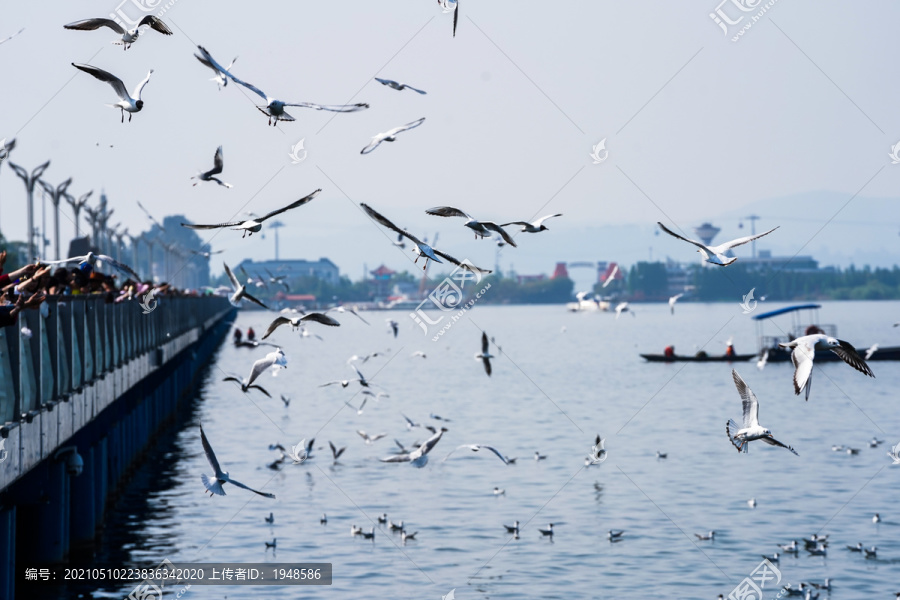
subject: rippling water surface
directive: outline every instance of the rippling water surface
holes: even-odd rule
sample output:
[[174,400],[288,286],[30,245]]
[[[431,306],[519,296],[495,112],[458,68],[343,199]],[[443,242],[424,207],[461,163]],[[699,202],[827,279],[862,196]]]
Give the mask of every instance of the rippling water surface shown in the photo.
[[[809,403],[793,395],[789,364],[771,364],[760,372],[752,361],[735,365],[761,401],[760,422],[800,455],[753,442],[748,456],[736,453],[724,434],[727,418],[740,419],[741,405],[727,364],[647,364],[637,355],[675,344],[678,353],[724,352],[724,340],[733,335],[738,352],[756,351],[755,325],[734,304],[678,304],[674,318],[664,305],[633,305],[637,316],[568,313],[558,306],[475,307],[435,343],[421,333],[406,313],[363,313],[371,327],[351,315],[340,315],[341,328],[310,327],[325,339],[304,338],[284,326],[271,337],[289,355],[289,368],[260,380],[274,398],[220,381],[228,372],[247,376],[251,362],[267,352],[224,345],[207,373],[192,417],[155,452],[107,523],[102,556],[113,561],[256,562],[333,562],[332,587],[191,587],[189,598],[439,598],[455,587],[457,598],[712,598],[729,592],[780,544],[821,532],[832,542],[827,557],[787,556],[780,561],[781,584],[834,579],[830,598],[891,598],[900,588],[900,470],[885,454],[900,438],[900,362],[873,362],[874,380],[838,362],[817,367]],[[898,303],[826,303],[821,320],[839,325],[839,335],[860,347],[900,345]],[[422,429],[407,430],[401,413],[427,425],[431,412],[449,419],[448,430],[423,469],[376,460],[395,451],[394,437],[407,445],[430,435]],[[245,484],[277,494],[274,501],[226,485],[226,497],[205,496],[199,474],[209,469],[201,449],[198,424],[201,420],[223,468]],[[377,351],[387,352],[359,366],[363,373],[391,395],[357,412],[359,386],[318,388],[322,382],[353,376],[347,358]],[[313,436],[319,449],[308,463],[270,471],[270,442],[291,445]],[[489,379],[475,359],[482,328],[503,348]],[[491,454],[460,451],[441,461],[456,446],[469,443],[491,444],[518,462],[508,467]],[[375,521],[383,512],[419,535],[406,545]],[[606,438],[607,460],[599,466],[583,467],[596,433]],[[235,324],[263,332],[272,315],[243,311]],[[878,560],[867,560],[842,548],[855,542],[878,546]],[[349,535],[351,524],[377,528],[374,542]],[[369,446],[354,432],[359,429],[388,436]],[[332,464],[328,441],[348,448],[338,464]],[[521,538],[512,540],[501,524],[521,521]],[[860,448],[858,456],[830,450],[833,443]],[[608,529],[625,529],[622,543],[607,542]],[[123,597],[128,587],[100,590],[97,596]],[[697,542],[694,533],[716,530],[715,542]],[[395,340],[384,321],[390,316],[401,323]],[[554,522],[556,534],[548,540],[536,530]],[[866,444],[874,435],[886,442],[874,450]],[[876,527],[870,519],[877,511],[885,521]],[[293,398],[288,408],[277,397],[283,393]],[[264,547],[275,536],[277,552]],[[762,302],[758,311],[779,308]],[[788,318],[774,322],[786,331]],[[535,450],[548,457],[536,463]],[[495,498],[495,485],[507,492]],[[273,526],[263,520],[272,511]]]

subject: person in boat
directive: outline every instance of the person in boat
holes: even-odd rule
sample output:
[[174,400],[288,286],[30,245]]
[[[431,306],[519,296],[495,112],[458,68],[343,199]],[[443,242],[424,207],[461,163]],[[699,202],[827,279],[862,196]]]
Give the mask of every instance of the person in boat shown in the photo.
[[805,335],[809,335],[824,334],[825,332],[820,328],[816,325],[809,325],[805,331]]
[[233,340],[236,345],[241,343],[243,335],[242,331],[238,328],[235,328],[233,336]]
[[664,348],[664,355],[666,359],[673,359],[675,355],[674,350],[674,345],[670,345]]
[[255,341],[255,332],[252,327],[249,327],[246,334],[248,342],[249,341]]
[[730,358],[734,358],[735,356],[735,352],[733,344],[728,344],[726,348],[725,355],[726,357]]
[[708,358],[708,355],[706,351],[701,349],[695,355],[696,358],[704,359]]

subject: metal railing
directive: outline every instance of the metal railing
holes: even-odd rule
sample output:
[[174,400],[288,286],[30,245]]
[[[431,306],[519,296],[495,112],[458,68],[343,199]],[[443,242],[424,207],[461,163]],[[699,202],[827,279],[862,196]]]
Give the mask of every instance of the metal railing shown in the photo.
[[206,328],[232,308],[225,297],[157,297],[157,307],[145,315],[137,299],[113,304],[103,295],[50,297],[45,302],[49,310],[46,318],[37,310],[24,310],[19,315],[18,325],[0,328],[0,424],[24,420],[46,406],[62,400],[135,358],[157,350],[165,343],[194,328]]

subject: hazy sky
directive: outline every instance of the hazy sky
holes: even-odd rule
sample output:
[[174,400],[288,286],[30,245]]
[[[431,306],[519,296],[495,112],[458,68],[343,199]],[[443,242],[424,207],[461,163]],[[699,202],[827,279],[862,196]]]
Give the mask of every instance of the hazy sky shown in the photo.
[[[288,2],[266,5],[232,1],[176,0],[162,17],[176,33],[168,38],[150,30],[127,52],[111,44],[113,31],[67,31],[62,24],[115,11],[117,2],[4,2],[0,39],[24,27],[26,32],[0,47],[4,87],[0,100],[0,137],[18,138],[11,160],[30,169],[50,158],[46,179],[55,184],[73,175],[72,193],[105,189],[118,221],[137,231],[149,225],[135,204],[139,200],[158,217],[178,212],[197,222],[222,222],[245,210],[264,213],[323,187],[323,193],[309,205],[283,216],[281,257],[330,258],[353,278],[383,262],[399,270],[412,264],[357,207],[364,201],[422,237],[440,231],[439,247],[454,256],[493,267],[494,245],[474,239],[459,220],[426,216],[423,209],[447,203],[500,223],[562,211],[544,234],[519,236],[520,247],[504,249],[501,265],[523,272],[551,272],[557,260],[635,260],[667,256],[687,262],[697,255],[676,240],[652,235],[655,221],[662,220],[689,232],[706,219],[723,227],[720,241],[749,231],[737,229],[738,217],[758,211],[760,228],[782,225],[763,245],[778,254],[827,252],[833,263],[871,249],[871,262],[895,263],[900,214],[896,201],[900,170],[887,155],[900,138],[900,111],[893,65],[900,8],[896,2],[777,1],[736,43],[730,39],[765,3],[744,14],[729,0],[720,9],[731,20],[747,15],[725,35],[710,17],[716,1],[573,2],[499,1],[463,3],[456,38],[451,37],[452,19],[432,0],[377,2]],[[201,43],[221,62],[239,56],[232,72],[282,100],[328,103],[368,102],[370,110],[346,115],[289,108],[298,121],[271,128],[255,106],[261,99],[233,83],[220,92],[192,54]],[[156,71],[144,91],[145,108],[130,123],[120,124],[112,88],[73,68],[70,62],[86,62],[118,74],[130,89],[152,68]],[[7,236],[22,239],[26,221],[22,183],[5,164],[0,169],[0,225]],[[274,255],[273,235],[242,240],[238,232],[203,233],[228,263]],[[224,145],[225,179],[235,185],[230,190],[211,184],[192,187],[191,175],[210,166],[216,146]],[[364,157],[358,153],[374,134],[424,116],[426,123]],[[429,94],[393,91],[371,80],[374,75],[409,82]],[[609,156],[602,164],[592,164],[591,147],[605,137]],[[290,148],[302,138],[308,155],[301,164],[291,164]],[[62,218],[62,237],[67,241],[73,230],[70,216]],[[131,0],[122,9],[139,15]]]

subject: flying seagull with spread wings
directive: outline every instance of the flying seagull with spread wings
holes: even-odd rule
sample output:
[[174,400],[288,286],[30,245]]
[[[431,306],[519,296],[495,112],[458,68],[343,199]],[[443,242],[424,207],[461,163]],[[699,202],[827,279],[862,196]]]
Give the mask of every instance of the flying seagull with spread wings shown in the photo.
[[489,345],[490,343],[485,331],[482,335],[481,345],[482,349],[481,353],[476,353],[474,356],[475,360],[479,360],[482,361],[486,374],[490,376],[492,372],[492,368],[490,359],[495,357],[489,353]]
[[157,17],[152,15],[146,15],[138,24],[134,29],[127,30],[114,20],[106,18],[91,18],[78,21],[64,25],[64,28],[71,30],[95,30],[103,27],[107,27],[119,34],[121,38],[111,43],[118,45],[123,45],[125,50],[129,49],[132,44],[136,42],[141,33],[141,27],[148,26],[149,28],[165,35],[172,35],[173,33],[163,21]]
[[280,326],[285,324],[289,324],[295,329],[299,327],[302,322],[309,321],[314,321],[329,326],[335,327],[341,325],[338,321],[322,313],[315,312],[299,317],[293,317],[279,316],[271,323],[261,339],[265,339],[270,335]]
[[395,90],[401,91],[404,89],[409,89],[425,96],[426,92],[422,90],[409,85],[408,84],[386,79],[375,77],[374,79],[380,83]]
[[321,192],[321,188],[316,190],[307,196],[284,207],[273,211],[261,217],[256,217],[245,221],[214,224],[195,224],[181,223],[182,227],[187,227],[191,229],[207,229],[230,228],[243,231],[242,239],[246,236],[260,231],[262,227],[262,223],[266,220],[290,210],[306,204],[314,198]]
[[226,495],[222,484],[229,483],[268,498],[275,498],[274,494],[257,491],[229,477],[229,473],[222,470],[201,425],[200,429],[202,446],[208,461],[214,472],[212,480],[207,474],[201,474],[201,479],[204,486],[210,493],[211,498],[213,494],[225,496]]
[[214,164],[213,168],[207,171],[201,172],[191,178],[199,180],[192,185],[196,186],[199,181],[213,181],[224,187],[229,188],[233,187],[232,184],[227,183],[214,176],[221,174],[224,168],[223,149],[221,145],[217,149],[214,156]]
[[235,381],[240,384],[243,392],[247,392],[257,378],[268,369],[274,366],[287,367],[287,357],[280,348],[276,348],[276,350],[269,353],[264,357],[255,361],[251,368],[250,374],[247,380],[243,381],[236,377],[230,376],[223,379],[223,381]]
[[473,272],[478,272],[488,274],[492,272],[491,270],[481,269],[467,262],[463,263],[451,256],[431,247],[408,232],[398,227],[385,217],[366,204],[362,202],[360,205],[368,215],[380,224],[385,227],[412,241],[414,245],[412,252],[417,255],[416,263],[420,257],[425,257],[425,266],[423,266],[423,271],[427,266],[427,262],[429,259],[439,263],[443,262],[437,257],[440,257],[456,265]]
[[396,127],[385,132],[376,134],[368,145],[361,150],[360,154],[367,154],[371,152],[383,142],[392,142],[396,141],[396,136],[400,133],[407,131],[420,125],[424,122],[425,118],[424,117],[415,121]]
[[154,71],[150,69],[146,77],[136,86],[131,94],[129,94],[122,80],[110,73],[106,71],[90,65],[84,64],[71,63],[74,67],[91,75],[97,79],[110,84],[120,99],[118,103],[107,105],[113,108],[119,108],[121,113],[121,122],[124,123],[124,113],[128,111],[130,123],[133,114],[142,110],[144,102],[141,98],[142,90],[149,81],[151,76]]
[[413,466],[420,467],[424,466],[428,460],[427,455],[436,445],[440,440],[444,432],[449,430],[443,427],[438,430],[435,430],[434,434],[417,448],[411,452],[405,452],[379,459],[382,462],[389,462],[393,463],[400,462],[410,462]]
[[456,450],[464,449],[468,449],[474,452],[477,452],[483,449],[494,453],[503,463],[508,465],[509,463],[505,456],[495,448],[490,446],[477,444],[465,444],[459,446],[452,451],[444,458],[442,462],[446,461]]
[[427,209],[425,214],[444,217],[462,217],[466,219],[464,225],[474,231],[476,239],[480,238],[491,237],[493,231],[499,233],[505,242],[511,246],[516,247],[514,240],[509,235],[500,225],[490,221],[479,221],[467,213],[457,208],[446,206],[441,206]]
[[[203,56],[195,53],[194,55],[198,60],[202,64],[212,70],[216,74],[209,80],[216,82],[220,91],[222,88],[227,86],[228,78],[225,73],[227,72],[220,71],[219,69]],[[238,57],[235,57],[225,69],[230,70]]]
[[240,283],[227,264],[223,262],[224,269],[231,283],[235,293],[228,299],[233,306],[239,306],[240,301],[245,298],[253,302],[266,309],[269,309],[264,303],[247,292],[245,285]]
[[866,362],[858,353],[852,344],[823,334],[813,334],[798,338],[788,343],[780,343],[779,346],[783,348],[792,348],[791,359],[795,369],[793,380],[796,395],[798,395],[805,389],[805,399],[808,400],[811,386],[813,364],[816,350],[831,350],[846,363],[860,372],[874,378],[874,374]]
[[742,399],[743,411],[743,428],[739,426],[734,420],[729,419],[726,424],[726,432],[730,441],[739,452],[747,453],[749,441],[760,440],[770,445],[786,448],[797,456],[796,451],[791,447],[776,440],[768,429],[761,427],[758,420],[759,406],[758,399],[736,371],[732,370],[733,380]]
[[277,125],[278,121],[295,121],[294,117],[285,112],[285,107],[297,107],[336,112],[352,112],[369,108],[369,104],[361,103],[350,105],[322,105],[308,102],[296,103],[285,102],[269,96],[259,88],[234,76],[228,69],[220,65],[202,46],[198,46],[202,56],[204,64],[209,63],[214,69],[263,98],[266,104],[257,108],[269,117],[269,125]]
[[517,221],[501,224],[501,227],[505,227],[511,225],[521,225],[522,227],[521,232],[532,233],[538,233],[549,229],[543,223],[545,220],[556,217],[562,216],[562,213],[555,213],[557,214],[547,215],[532,222],[522,221]]
[[438,3],[441,8],[443,13],[453,12],[453,37],[455,37],[457,27],[458,19],[459,4],[458,0],[438,0]]
[[725,255],[730,249],[747,243],[760,238],[771,233],[780,227],[777,226],[763,233],[755,235],[740,238],[714,246],[707,246],[702,243],[682,236],[672,231],[660,222],[658,222],[659,227],[665,232],[674,237],[694,245],[698,247],[698,250],[707,262],[720,266],[728,266],[737,260],[737,257],[729,257]]
[[90,252],[86,255],[73,257],[57,261],[41,261],[41,264],[48,265],[52,265],[63,264],[73,262],[78,262],[80,269],[89,271],[95,269],[99,263],[106,264],[132,277],[136,280],[140,280],[140,276],[128,265],[121,263],[106,255]]

